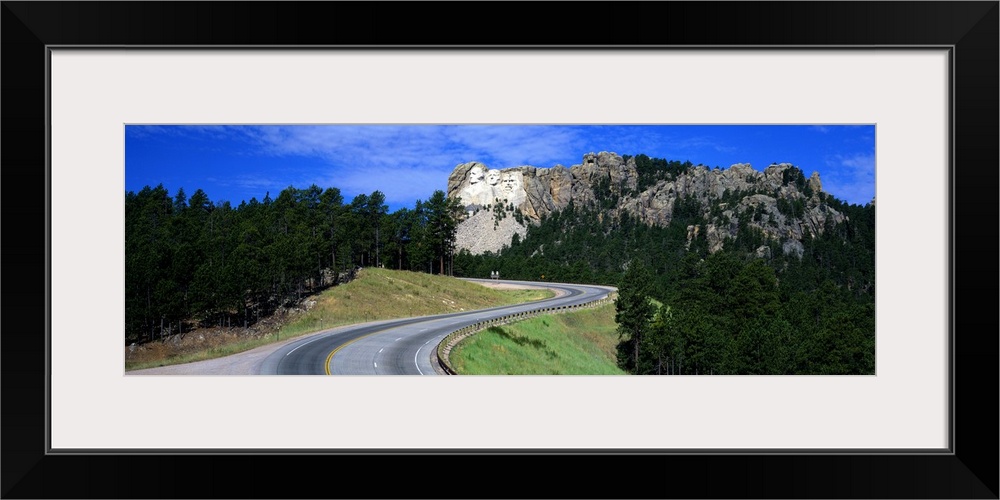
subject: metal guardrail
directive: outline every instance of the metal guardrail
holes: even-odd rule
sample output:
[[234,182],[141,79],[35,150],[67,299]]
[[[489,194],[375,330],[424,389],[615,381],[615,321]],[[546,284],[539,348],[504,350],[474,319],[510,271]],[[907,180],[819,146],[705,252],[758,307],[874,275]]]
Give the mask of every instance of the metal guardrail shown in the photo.
[[461,328],[448,334],[437,346],[437,358],[440,366],[444,372],[450,375],[458,375],[451,365],[449,359],[450,352],[460,341],[477,333],[495,326],[504,325],[546,314],[560,314],[599,307],[615,301],[617,294],[613,292],[604,298],[594,301],[581,304],[546,308],[530,311],[520,312],[483,321]]

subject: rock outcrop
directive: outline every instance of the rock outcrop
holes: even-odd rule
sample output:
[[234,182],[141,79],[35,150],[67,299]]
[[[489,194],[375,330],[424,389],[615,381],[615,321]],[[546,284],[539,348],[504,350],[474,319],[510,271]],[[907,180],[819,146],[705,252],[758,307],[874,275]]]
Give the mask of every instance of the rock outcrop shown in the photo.
[[[510,242],[515,232],[523,238],[528,224],[536,224],[544,217],[573,203],[577,207],[601,207],[612,216],[626,213],[648,224],[666,226],[673,220],[675,207],[682,202],[688,207],[695,206],[707,223],[704,228],[688,228],[691,237],[703,230],[711,252],[720,250],[727,238],[736,238],[741,221],[782,243],[783,253],[801,254],[803,237],[822,233],[828,224],[843,221],[844,216],[824,203],[825,195],[818,171],[807,178],[792,164],[772,164],[762,171],[755,170],[749,164],[737,163],[726,169],[691,166],[668,175],[662,172],[642,182],[634,157],[624,157],[612,152],[584,154],[582,163],[568,167],[559,165],[549,168],[526,166],[504,169],[491,169],[478,161],[457,165],[449,177],[447,193],[450,198],[460,198],[469,216],[459,226],[457,246],[476,254],[499,250]],[[513,217],[500,219],[498,205]],[[761,257],[770,256],[761,249]]]
[[470,215],[458,225],[456,236],[459,248],[464,248],[477,255],[488,251],[496,252],[505,246],[509,246],[515,234],[523,239],[527,232],[526,223],[520,222],[511,216],[497,219],[492,211],[481,210]]

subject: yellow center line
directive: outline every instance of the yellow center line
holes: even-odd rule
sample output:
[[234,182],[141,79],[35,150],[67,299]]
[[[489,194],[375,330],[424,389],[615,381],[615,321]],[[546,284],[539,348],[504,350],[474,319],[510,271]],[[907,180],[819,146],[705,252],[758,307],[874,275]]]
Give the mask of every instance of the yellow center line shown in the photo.
[[387,329],[378,330],[362,336],[347,342],[337,347],[337,348],[330,352],[326,359],[324,367],[326,375],[332,375],[330,368],[330,363],[333,357],[338,351],[347,346],[353,343],[365,338],[386,331],[392,328],[385,328]]

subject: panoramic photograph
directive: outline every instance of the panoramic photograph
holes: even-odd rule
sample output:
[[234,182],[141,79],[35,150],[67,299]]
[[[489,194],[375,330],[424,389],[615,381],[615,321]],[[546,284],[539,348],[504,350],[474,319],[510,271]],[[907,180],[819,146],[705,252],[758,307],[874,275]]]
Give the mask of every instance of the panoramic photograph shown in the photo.
[[125,125],[124,162],[125,300],[123,354],[125,375],[684,375],[876,375],[875,266],[875,125],[868,124],[736,125],[475,125]]

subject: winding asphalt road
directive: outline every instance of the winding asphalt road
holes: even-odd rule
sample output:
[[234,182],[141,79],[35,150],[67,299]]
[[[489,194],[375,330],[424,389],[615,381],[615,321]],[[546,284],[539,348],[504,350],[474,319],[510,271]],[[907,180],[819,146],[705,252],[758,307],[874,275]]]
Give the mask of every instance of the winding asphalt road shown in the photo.
[[544,287],[557,291],[557,297],[528,303],[457,313],[367,323],[356,327],[318,335],[287,344],[269,355],[259,366],[259,375],[429,375],[444,374],[436,360],[436,347],[449,333],[475,323],[515,313],[554,307],[576,305],[602,299],[615,289],[601,286],[515,281],[499,281],[503,283]]

